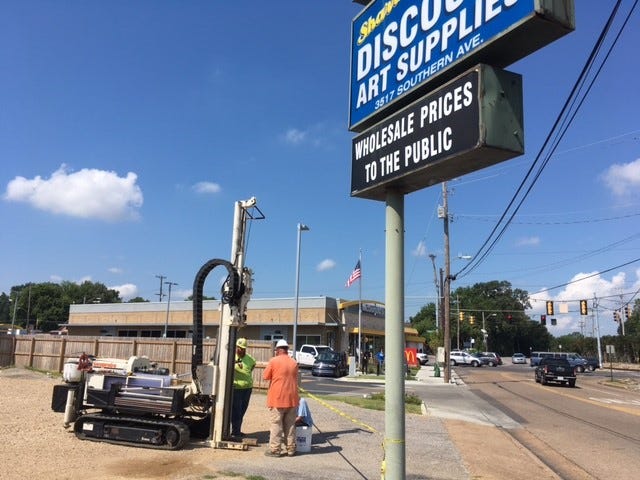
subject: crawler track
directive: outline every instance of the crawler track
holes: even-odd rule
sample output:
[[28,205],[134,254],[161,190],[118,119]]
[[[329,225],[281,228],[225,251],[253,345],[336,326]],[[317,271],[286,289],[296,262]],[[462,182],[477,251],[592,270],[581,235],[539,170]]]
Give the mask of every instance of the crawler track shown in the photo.
[[136,417],[130,417],[99,414],[86,414],[77,419],[74,425],[74,431],[78,439],[100,442],[162,450],[178,450],[188,443],[190,436],[189,428],[183,423],[179,421],[159,419],[144,419]]

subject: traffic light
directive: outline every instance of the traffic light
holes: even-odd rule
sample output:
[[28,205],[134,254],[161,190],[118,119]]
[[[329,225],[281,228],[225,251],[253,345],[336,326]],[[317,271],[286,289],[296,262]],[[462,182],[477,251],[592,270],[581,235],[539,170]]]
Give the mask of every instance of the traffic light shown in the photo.
[[583,315],[588,315],[588,307],[587,300],[580,300],[580,314]]
[[551,324],[552,326],[556,326],[557,324],[557,320],[555,318],[551,318]]
[[554,315],[554,306],[553,301],[546,301],[546,311],[547,315]]
[[475,318],[472,314],[469,318],[469,321],[470,325],[474,325],[475,323]]
[[465,316],[464,312],[460,311],[459,314],[459,319],[462,323],[464,320],[464,314]]
[[546,326],[546,315],[542,314],[544,315],[541,315],[541,325]]
[[625,307],[625,316],[626,320],[629,320],[630,316],[631,316],[630,307],[631,306],[627,305]]
[[510,314],[508,314],[507,317],[508,322],[511,323],[513,319],[513,316]]
[[613,315],[614,317],[614,321],[616,322],[620,322],[620,315],[618,311],[614,311]]

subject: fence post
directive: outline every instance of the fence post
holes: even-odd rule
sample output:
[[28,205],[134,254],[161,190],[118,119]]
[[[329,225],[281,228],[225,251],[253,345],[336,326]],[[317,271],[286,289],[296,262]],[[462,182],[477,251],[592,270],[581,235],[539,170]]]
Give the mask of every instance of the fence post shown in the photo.
[[62,338],[60,346],[60,351],[58,363],[58,371],[59,373],[63,371],[64,365],[64,361],[66,349],[66,338]]
[[33,369],[33,360],[35,349],[35,336],[32,336],[31,339],[28,361],[28,366]]
[[177,358],[178,345],[178,341],[177,338],[173,340],[173,346],[171,358],[171,372],[176,372]]

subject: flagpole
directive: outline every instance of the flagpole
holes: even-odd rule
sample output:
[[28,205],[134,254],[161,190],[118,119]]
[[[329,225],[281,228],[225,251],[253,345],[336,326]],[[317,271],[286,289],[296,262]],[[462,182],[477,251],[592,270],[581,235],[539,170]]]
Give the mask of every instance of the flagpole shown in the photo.
[[361,271],[359,281],[359,299],[358,322],[358,347],[359,357],[360,357],[356,363],[356,365],[360,364],[362,372],[362,360],[363,356],[361,340],[361,335],[362,323],[361,319],[362,309],[362,253],[360,249],[359,255],[359,259],[360,271]]

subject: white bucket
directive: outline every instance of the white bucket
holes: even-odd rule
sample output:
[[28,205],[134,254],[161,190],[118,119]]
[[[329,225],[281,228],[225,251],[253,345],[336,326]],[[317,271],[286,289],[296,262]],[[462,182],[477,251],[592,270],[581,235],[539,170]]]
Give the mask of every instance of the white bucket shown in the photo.
[[297,452],[311,452],[312,434],[312,427],[304,426],[296,427],[296,448]]
[[82,372],[78,368],[78,360],[68,361],[64,364],[63,371],[63,378],[65,382],[77,382],[81,381],[82,376]]

